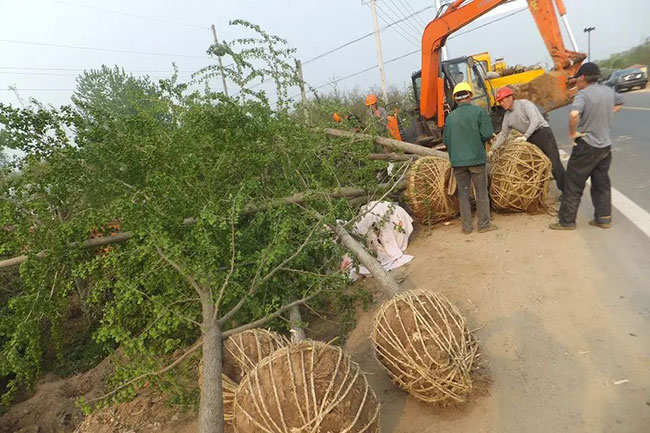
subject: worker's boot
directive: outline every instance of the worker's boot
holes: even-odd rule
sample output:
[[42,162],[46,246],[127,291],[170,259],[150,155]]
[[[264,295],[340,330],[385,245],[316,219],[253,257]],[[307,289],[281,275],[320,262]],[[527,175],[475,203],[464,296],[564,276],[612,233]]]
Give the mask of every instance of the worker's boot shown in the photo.
[[611,226],[611,222],[600,223],[594,220],[590,220],[589,223],[590,225],[598,227],[605,229],[609,229]]
[[576,229],[576,225],[575,224],[571,225],[564,225],[560,223],[554,223],[549,225],[549,228],[553,230],[574,230]]

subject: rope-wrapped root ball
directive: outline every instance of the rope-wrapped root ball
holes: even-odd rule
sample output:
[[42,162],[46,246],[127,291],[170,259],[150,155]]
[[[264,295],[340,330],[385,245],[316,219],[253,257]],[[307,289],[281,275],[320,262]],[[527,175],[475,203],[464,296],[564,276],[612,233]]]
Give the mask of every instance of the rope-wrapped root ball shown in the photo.
[[494,151],[492,159],[490,194],[493,206],[496,210],[508,212],[519,212],[523,211],[534,212],[545,207],[551,175],[551,163],[547,156],[535,145],[527,142],[517,142],[511,137],[509,141]]
[[467,328],[465,320],[457,308],[442,295],[422,290],[416,290],[403,293],[384,303],[375,315],[372,337],[376,356],[389,375],[398,386],[420,400],[429,403],[444,403],[465,402],[472,388],[472,370],[478,356],[478,344]]
[[290,343],[284,336],[269,330],[255,328],[232,335],[225,340],[223,348],[223,373],[233,380],[236,383],[240,383],[244,376],[257,365],[260,360],[270,355],[278,349],[286,346]]
[[429,156],[418,159],[409,170],[406,195],[410,210],[415,217],[423,224],[433,224],[451,219],[457,216],[459,212],[459,204],[455,194],[449,194],[449,184],[454,181],[451,174],[451,166],[449,160],[439,157]]
[[339,348],[320,342],[305,340],[280,349],[262,361],[246,375],[237,390],[235,400],[235,428],[238,433],[293,433],[322,432],[379,433],[379,403],[360,368]]

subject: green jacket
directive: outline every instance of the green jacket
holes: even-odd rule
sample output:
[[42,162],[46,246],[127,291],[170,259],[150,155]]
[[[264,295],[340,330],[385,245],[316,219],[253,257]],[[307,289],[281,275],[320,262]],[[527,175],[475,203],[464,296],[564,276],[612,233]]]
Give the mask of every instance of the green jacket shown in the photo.
[[448,151],[452,167],[456,167],[482,165],[486,164],[486,153],[484,143],[488,141],[492,136],[494,131],[490,118],[484,110],[469,103],[462,103],[448,115],[444,129],[443,142],[446,146]]

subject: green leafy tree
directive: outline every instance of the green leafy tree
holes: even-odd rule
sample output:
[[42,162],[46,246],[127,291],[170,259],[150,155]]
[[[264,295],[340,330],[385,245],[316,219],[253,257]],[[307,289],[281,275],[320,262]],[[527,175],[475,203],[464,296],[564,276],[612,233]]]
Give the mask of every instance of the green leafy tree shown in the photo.
[[[57,108],[35,105],[21,110],[0,104],[2,135],[27,156],[16,165],[21,174],[8,180],[2,194],[0,227],[13,227],[2,234],[2,256],[25,254],[30,258],[20,265],[20,285],[0,304],[0,377],[8,383],[2,400],[6,403],[20,384],[32,384],[41,372],[43,353],[51,346],[61,352],[62,318],[73,294],[81,300],[88,315],[99,323],[93,338],[107,349],[120,348],[111,390],[102,401],[132,398],[138,386],[146,382],[183,394],[173,369],[202,345],[204,376],[199,411],[201,432],[222,431],[220,355],[222,338],[234,332],[275,319],[292,303],[305,302],[322,291],[335,291],[347,284],[337,267],[342,253],[324,224],[338,218],[352,218],[356,210],[343,200],[331,198],[327,191],[349,185],[373,190],[379,165],[365,160],[372,143],[327,139],[292,115],[286,94],[295,81],[291,51],[282,39],[266,34],[259,27],[238,20],[257,35],[209,49],[230,57],[235,65],[224,71],[242,92],[230,98],[209,88],[210,79],[221,71],[211,66],[198,72],[193,83],[178,83],[175,78],[154,83],[146,78],[133,78],[117,68],[86,72],[79,79],[72,106]],[[76,242],[103,231],[106,236],[116,229],[132,240],[105,248],[83,248]],[[264,92],[245,89],[256,78],[273,80],[280,100],[273,108]],[[307,191],[299,205],[291,206],[276,199]]]

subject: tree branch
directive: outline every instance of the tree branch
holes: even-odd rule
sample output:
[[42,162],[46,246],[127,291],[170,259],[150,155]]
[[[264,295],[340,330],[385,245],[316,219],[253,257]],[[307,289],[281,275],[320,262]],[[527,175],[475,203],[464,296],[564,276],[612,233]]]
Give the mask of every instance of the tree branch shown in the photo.
[[267,275],[258,282],[252,285],[249,291],[227,314],[220,318],[218,322],[220,326],[222,325],[232,318],[241,308],[247,299],[255,293],[260,286],[270,279],[296,257],[301,253],[315,232],[317,228],[321,226],[322,217],[314,226],[309,234],[297,250],[291,256],[284,260],[277,266],[270,271]]
[[234,207],[231,214],[231,254],[230,269],[221,287],[215,306],[215,310],[213,319],[216,319],[218,316],[220,306],[225,290],[234,271],[235,258],[236,254],[235,243],[235,235],[234,212]]
[[100,397],[89,400],[88,403],[102,400],[135,383],[149,376],[159,376],[171,370],[177,366],[193,353],[197,351],[203,344],[202,338],[199,338],[186,352],[166,367],[154,372],[145,373],[123,384],[104,395]]
[[206,290],[199,285],[196,281],[193,276],[185,273],[180,267],[180,266],[166,256],[163,252],[161,248],[156,245],[155,247],[160,257],[183,276],[186,278],[190,285],[194,288],[198,295],[202,298],[206,295]]
[[274,312],[260,319],[242,326],[226,331],[222,333],[222,338],[225,339],[232,335],[254,328],[258,327],[269,321],[274,319],[278,317],[283,313],[291,309],[296,306],[304,304],[308,302],[323,291],[323,289],[319,289],[309,296],[285,305]]

